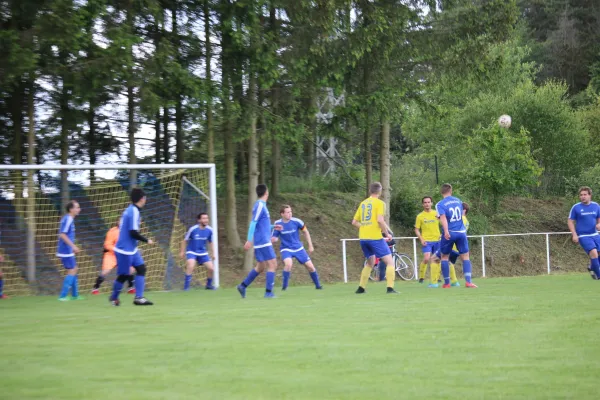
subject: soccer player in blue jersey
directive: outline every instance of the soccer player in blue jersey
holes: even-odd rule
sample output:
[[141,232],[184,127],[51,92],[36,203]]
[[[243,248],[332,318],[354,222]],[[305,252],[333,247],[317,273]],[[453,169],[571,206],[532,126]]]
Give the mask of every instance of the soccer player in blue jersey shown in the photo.
[[258,199],[253,206],[252,215],[252,220],[249,226],[246,243],[243,248],[247,251],[253,247],[255,256],[258,263],[256,267],[252,269],[242,283],[236,287],[242,297],[245,298],[247,288],[262,271],[267,270],[266,277],[266,285],[265,298],[275,298],[273,290],[275,279],[275,273],[277,266],[276,256],[271,241],[271,233],[272,229],[281,230],[281,225],[272,227],[266,203],[269,196],[268,187],[264,184],[260,184],[256,186],[256,192]]
[[442,272],[444,279],[444,283],[443,288],[450,288],[450,277],[449,256],[452,250],[453,245],[456,244],[458,251],[463,262],[463,274],[465,278],[467,288],[478,288],[475,284],[471,282],[471,273],[472,269],[469,257],[469,249],[466,228],[463,221],[463,208],[462,201],[456,197],[452,196],[452,186],[449,184],[443,184],[441,188],[442,200],[436,204],[436,210],[439,216],[443,231],[440,246]]
[[[294,258],[304,265],[317,289],[322,289],[317,272],[309,256],[314,250],[310,234],[307,227],[302,220],[293,217],[292,210],[289,205],[283,205],[280,210],[281,219],[275,221],[275,226],[282,226],[281,230],[274,230],[272,240],[273,243],[280,239],[281,241],[280,252],[284,265],[282,291],[287,289],[291,275],[291,271]],[[303,232],[308,244],[308,254],[299,238],[299,232]]]
[[58,235],[57,256],[61,261],[64,267],[68,271],[64,279],[62,288],[59,299],[61,301],[69,301],[68,295],[70,290],[73,299],[84,299],[78,293],[78,283],[77,268],[75,254],[79,253],[80,249],[74,244],[75,240],[75,225],[74,221],[81,210],[79,203],[73,199],[66,204],[66,213],[61,220]]
[[209,218],[207,213],[200,213],[197,217],[197,224],[191,227],[186,234],[181,246],[180,258],[187,258],[186,263],[186,272],[184,284],[184,290],[189,291],[193,271],[196,265],[204,265],[207,269],[207,278],[205,290],[215,290],[216,288],[212,285],[214,270],[212,260],[206,247],[207,242],[211,243],[211,251],[214,256],[215,249],[212,239],[213,230],[209,225]]
[[141,221],[140,210],[145,206],[147,199],[144,191],[140,188],[133,188],[130,195],[131,204],[126,208],[121,217],[119,237],[115,246],[114,250],[117,260],[117,276],[113,286],[113,291],[109,299],[113,306],[120,306],[119,295],[123,287],[124,283],[130,279],[130,268],[132,265],[136,272],[135,281],[135,290],[136,294],[133,305],[147,306],[154,304],[143,296],[145,287],[145,276],[147,269],[138,247],[138,240],[153,245],[153,241],[142,236],[140,232],[140,225]]
[[597,225],[600,224],[600,206],[595,202],[591,201],[592,197],[592,191],[590,187],[581,187],[579,190],[579,196],[580,202],[574,205],[571,209],[567,224],[572,235],[572,239],[574,243],[579,243],[588,255],[591,262],[589,269],[594,273],[596,279],[600,279],[600,264],[598,258],[598,252],[600,249],[600,236],[597,231]]

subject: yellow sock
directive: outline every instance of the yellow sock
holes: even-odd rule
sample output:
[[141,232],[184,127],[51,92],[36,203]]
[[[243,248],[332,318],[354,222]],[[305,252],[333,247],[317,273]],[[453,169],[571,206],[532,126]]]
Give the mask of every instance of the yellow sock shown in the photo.
[[450,272],[450,279],[452,283],[454,283],[458,281],[456,274],[456,272],[454,264],[450,263],[449,262]]
[[372,271],[372,267],[366,266],[362,269],[361,276],[359,286],[363,288],[366,288],[366,286]]
[[441,265],[438,261],[438,263],[432,263],[430,267],[430,275],[431,283],[433,284],[437,284],[438,280],[440,279],[441,273]]
[[425,279],[425,277],[427,269],[427,263],[423,262],[422,262],[419,267],[419,279]]
[[395,271],[394,266],[392,266],[388,265],[387,267],[386,265],[386,276],[387,286],[388,288],[392,288],[394,287],[395,275]]

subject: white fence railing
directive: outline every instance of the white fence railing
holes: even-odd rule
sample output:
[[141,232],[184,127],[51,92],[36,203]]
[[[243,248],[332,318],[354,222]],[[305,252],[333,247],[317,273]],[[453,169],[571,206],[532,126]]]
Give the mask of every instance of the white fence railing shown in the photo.
[[[545,235],[546,249],[546,257],[547,273],[551,274],[550,253],[550,235],[571,235],[571,232],[537,232],[535,233],[496,234],[488,235],[469,235],[468,238],[481,238],[481,252],[482,276],[486,277],[485,254],[485,238],[494,237],[530,236],[534,236]],[[418,264],[417,237],[394,237],[395,240],[412,240],[413,244],[413,256],[412,260],[415,268],[415,279],[418,279]],[[344,278],[344,282],[348,283],[347,260],[347,251],[346,242],[358,241],[360,240],[355,238],[353,239],[340,239],[342,243],[343,272]]]

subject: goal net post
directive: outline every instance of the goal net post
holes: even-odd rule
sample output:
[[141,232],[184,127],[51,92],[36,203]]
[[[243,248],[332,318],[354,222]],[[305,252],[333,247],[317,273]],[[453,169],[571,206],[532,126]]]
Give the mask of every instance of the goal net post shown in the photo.
[[[59,224],[68,200],[75,200],[81,205],[81,212],[75,220],[76,244],[81,250],[76,256],[81,291],[91,290],[102,264],[104,239],[108,230],[118,222],[123,211],[130,203],[129,192],[134,187],[143,188],[147,197],[147,204],[141,211],[141,234],[151,239],[155,244],[138,243],[147,268],[146,283],[149,290],[167,290],[183,288],[185,260],[180,257],[181,244],[189,227],[197,223],[196,216],[203,211],[209,215],[215,252],[213,261],[215,270],[213,284],[219,287],[219,266],[216,171],[214,164],[158,164],[104,165],[0,165],[0,254],[4,259],[0,266],[4,276],[6,295],[21,295],[58,292],[65,272],[60,260],[56,255]],[[205,280],[206,271],[198,266],[194,272],[194,281]],[[105,283],[101,288],[107,292],[111,285]],[[113,270],[106,281],[116,275]]]

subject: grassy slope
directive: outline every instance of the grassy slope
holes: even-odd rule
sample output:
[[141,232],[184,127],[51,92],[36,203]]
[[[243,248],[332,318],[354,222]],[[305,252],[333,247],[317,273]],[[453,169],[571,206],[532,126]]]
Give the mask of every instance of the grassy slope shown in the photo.
[[[356,231],[350,224],[353,213],[361,200],[361,195],[342,193],[320,193],[316,194],[304,193],[286,194],[268,201],[272,219],[279,218],[278,209],[281,204],[289,204],[293,206],[295,216],[304,220],[309,228],[315,245],[315,253],[311,256],[325,282],[342,282],[342,248],[340,238],[356,238]],[[570,207],[564,200],[543,200],[511,198],[503,202],[498,213],[489,219],[488,233],[510,233],[566,231],[566,216]],[[545,236],[524,238],[486,238],[486,266],[487,276],[537,275],[546,272],[546,249]],[[586,257],[578,246],[573,244],[568,236],[552,236],[551,241],[551,268],[554,272],[585,271]],[[233,251],[227,247],[223,229],[220,229],[223,284],[230,285],[237,283],[245,274],[241,271],[242,261],[241,251]],[[348,267],[350,279],[357,280],[362,264],[362,257],[358,243],[348,243]],[[481,275],[481,240],[471,240],[473,266],[475,276]],[[239,232],[244,238],[247,216],[244,198],[238,201],[238,217],[241,222]],[[295,284],[305,284],[311,282],[301,266],[296,264],[293,280]],[[399,242],[398,249],[413,255],[412,241]],[[395,233],[413,237],[412,227],[394,227]]]
[[600,299],[600,283],[581,275],[488,279],[476,290],[461,288],[431,290],[413,282],[398,282],[399,295],[385,295],[383,284],[370,284],[366,295],[354,295],[354,285],[331,285],[321,292],[308,287],[294,287],[274,300],[262,299],[262,288],[252,287],[243,301],[234,289],[149,294],[156,306],[134,308],[128,295],[120,308],[109,308],[105,296],[61,304],[53,297],[22,297],[0,302],[3,361],[0,365],[3,399],[278,399],[534,399],[597,399],[597,372],[600,367],[600,349],[595,345],[600,324],[600,314],[596,305]]

